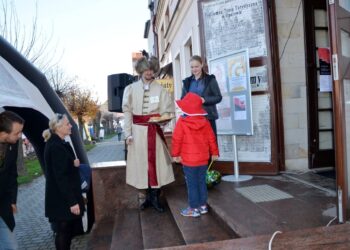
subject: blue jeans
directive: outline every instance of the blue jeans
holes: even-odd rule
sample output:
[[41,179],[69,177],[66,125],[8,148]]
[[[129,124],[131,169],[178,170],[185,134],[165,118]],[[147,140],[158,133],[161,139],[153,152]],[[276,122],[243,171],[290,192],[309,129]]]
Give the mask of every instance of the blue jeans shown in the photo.
[[207,199],[207,194],[206,177],[207,165],[202,166],[190,167],[183,165],[183,169],[185,176],[187,186],[188,198],[188,202],[190,207],[193,208],[198,208],[203,205],[206,205]]
[[0,250],[13,250],[17,249],[17,244],[15,236],[15,233],[11,231],[1,217],[0,218]]

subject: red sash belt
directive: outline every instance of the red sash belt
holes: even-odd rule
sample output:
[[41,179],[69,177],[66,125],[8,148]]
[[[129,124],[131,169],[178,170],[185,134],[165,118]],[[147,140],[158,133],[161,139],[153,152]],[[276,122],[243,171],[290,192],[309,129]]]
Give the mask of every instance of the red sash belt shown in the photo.
[[157,114],[153,114],[149,115],[133,115],[133,123],[138,125],[147,126],[148,126],[147,140],[148,142],[148,179],[149,185],[150,187],[154,186],[158,186],[156,170],[156,132],[160,136],[162,140],[166,143],[164,135],[162,130],[158,124],[154,123],[148,123],[148,120],[152,117],[158,117],[161,115]]

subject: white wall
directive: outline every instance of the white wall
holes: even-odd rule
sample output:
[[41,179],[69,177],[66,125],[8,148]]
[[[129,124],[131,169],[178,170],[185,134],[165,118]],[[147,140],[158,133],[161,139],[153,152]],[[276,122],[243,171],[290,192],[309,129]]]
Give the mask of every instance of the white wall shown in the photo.
[[153,31],[154,25],[153,27],[152,19],[150,22],[150,27],[148,37],[148,51],[147,51],[150,55],[151,56],[155,56],[157,52],[156,50],[155,39]]
[[280,61],[282,88],[283,111],[286,169],[289,170],[308,170],[308,134],[307,111],[306,79],[305,64],[304,27],[303,22],[303,7],[302,5],[297,18],[288,43],[287,39],[297,12],[298,6],[301,0],[277,0],[276,3],[276,9],[278,36],[278,44],[280,52],[280,56],[287,41],[287,43],[283,57]]
[[[199,21],[198,14],[197,1],[191,0],[189,1],[183,1],[182,7],[178,9],[179,13],[179,17],[177,20],[177,22],[172,24],[173,31],[169,34],[171,39],[171,59],[173,63],[174,79],[174,91],[175,99],[179,99],[181,94],[182,83],[182,79],[190,75],[189,59],[186,55],[186,43],[191,39],[192,47],[192,53],[195,54],[200,55]],[[180,63],[174,63],[176,57],[180,58]]]

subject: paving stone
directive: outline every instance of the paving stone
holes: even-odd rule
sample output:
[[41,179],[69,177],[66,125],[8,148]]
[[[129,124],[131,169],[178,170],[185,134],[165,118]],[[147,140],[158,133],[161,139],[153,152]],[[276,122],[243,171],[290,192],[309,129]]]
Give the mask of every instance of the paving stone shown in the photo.
[[[19,250],[34,250],[43,249],[48,250],[55,250],[53,234],[49,223],[44,213],[45,180],[44,176],[39,177],[29,184],[19,186],[17,202],[18,212],[15,216],[16,222],[16,226],[15,230],[16,236],[18,242]],[[116,136],[112,138],[96,144],[96,147],[88,152],[88,156],[90,164],[96,162],[109,161],[124,160],[124,141],[119,142]],[[88,234],[74,238],[71,245],[71,250],[79,250],[86,249],[89,236]]]

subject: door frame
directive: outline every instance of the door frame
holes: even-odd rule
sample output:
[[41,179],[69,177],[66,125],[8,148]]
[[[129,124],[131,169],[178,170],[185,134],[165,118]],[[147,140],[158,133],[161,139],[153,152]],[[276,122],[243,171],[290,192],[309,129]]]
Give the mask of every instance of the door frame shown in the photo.
[[[335,143],[335,149],[336,175],[337,176],[336,181],[338,192],[338,199],[341,199],[342,208],[338,208],[338,219],[341,211],[343,220],[339,219],[340,222],[343,222],[349,218],[350,212],[349,206],[350,204],[348,195],[348,179],[346,178],[347,166],[346,143],[345,107],[344,90],[342,72],[342,63],[339,59],[338,53],[341,51],[341,44],[337,16],[342,12],[338,6],[340,1],[336,0],[329,0],[327,5],[330,34],[331,53],[332,57],[333,81],[333,101],[334,111]],[[339,191],[341,191],[341,195],[339,198]]]
[[[307,101],[308,129],[308,143],[309,147],[308,154],[309,168],[327,167],[335,164],[334,141],[334,122],[333,125],[333,149],[320,150],[319,147],[320,142],[319,131],[319,106],[318,102],[319,98],[317,70],[318,71],[316,59],[316,52],[315,21],[314,9],[324,9],[327,13],[327,0],[314,0],[313,3],[303,0],[304,12],[304,18],[305,28],[304,33],[305,37],[306,57],[306,82],[308,97]],[[332,104],[332,116],[334,112],[334,107]],[[333,93],[331,93],[331,98],[333,98]],[[330,32],[329,27],[328,28],[328,32]],[[330,43],[330,38],[328,38],[328,39]]]

